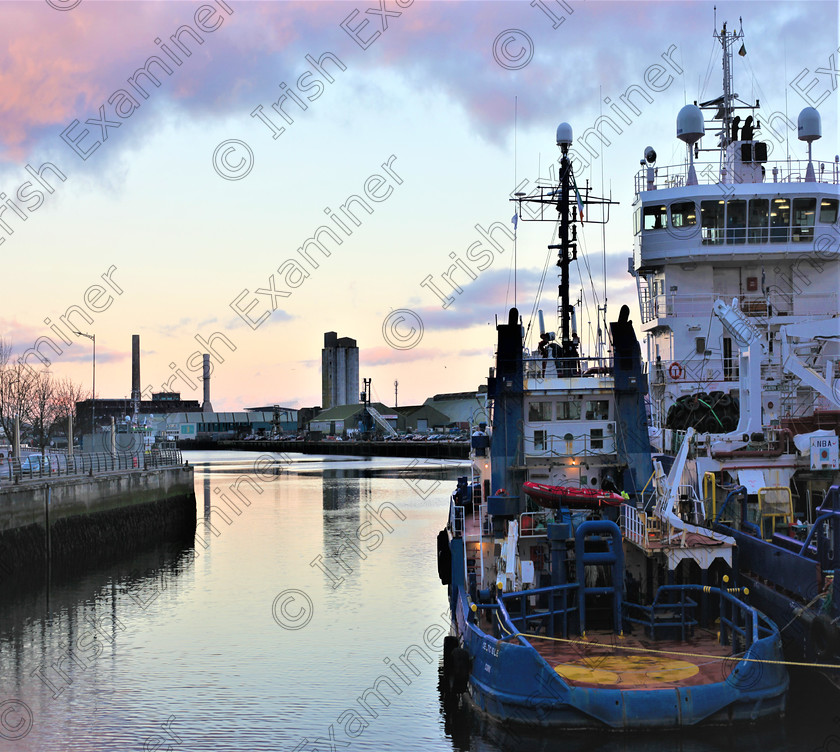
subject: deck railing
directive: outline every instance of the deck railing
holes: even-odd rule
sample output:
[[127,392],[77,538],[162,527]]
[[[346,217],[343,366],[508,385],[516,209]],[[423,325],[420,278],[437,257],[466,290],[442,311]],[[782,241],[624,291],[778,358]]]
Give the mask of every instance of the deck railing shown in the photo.
[[669,293],[653,296],[644,291],[640,301],[642,323],[647,323],[658,318],[678,316],[682,317],[707,318],[716,299],[721,298],[729,300],[733,297],[739,297],[739,309],[748,317],[765,319],[777,316],[822,316],[837,309],[837,294],[832,292],[816,293],[798,293],[794,295],[792,291],[769,291],[763,295],[745,295],[733,296],[706,294],[689,294]]
[[0,482],[18,482],[37,479],[90,475],[125,470],[137,470],[178,466],[183,464],[181,452],[176,449],[154,449],[147,451],[111,453],[107,452],[85,453],[48,453],[43,455],[35,453],[22,457],[11,457],[0,460]]
[[544,357],[533,354],[523,359],[524,377],[528,379],[569,378],[601,376],[611,374],[613,365],[612,358],[584,357],[580,358]]
[[[656,166],[651,186],[648,182],[648,169],[643,167],[635,176],[635,190],[637,194],[654,188],[659,190],[685,186],[688,172],[688,164],[683,163],[678,165]],[[764,183],[794,183],[805,182],[808,160],[779,160],[764,162]],[[840,168],[837,161],[813,160],[816,182],[837,185],[840,181]],[[698,184],[705,185],[713,185],[722,182],[722,177],[719,162],[695,162],[695,168]],[[735,183],[729,174],[727,184]]]
[[[628,627],[632,624],[641,625],[652,639],[674,639],[677,632],[682,640],[687,640],[698,623],[696,611],[700,597],[717,598],[720,621],[720,644],[732,648],[733,653],[747,652],[757,641],[779,633],[777,627],[739,597],[745,590],[736,587],[725,589],[696,585],[669,585],[658,588],[653,602],[646,606],[622,600],[623,622]],[[537,637],[539,633],[553,638],[558,630],[565,639],[571,629],[577,629],[577,582],[507,593],[498,598],[500,621],[505,632]]]

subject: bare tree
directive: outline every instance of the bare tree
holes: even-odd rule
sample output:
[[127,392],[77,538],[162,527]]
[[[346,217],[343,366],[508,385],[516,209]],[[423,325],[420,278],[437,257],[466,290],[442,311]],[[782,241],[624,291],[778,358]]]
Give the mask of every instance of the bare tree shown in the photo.
[[33,434],[43,454],[54,429],[56,412],[55,393],[55,381],[49,371],[43,371],[32,376],[30,414]]
[[77,403],[90,398],[90,392],[67,376],[55,382],[54,396],[55,410],[55,421],[59,429],[66,430],[68,418],[73,417],[73,435],[78,437],[80,422],[76,409]]
[[12,343],[0,337],[0,424],[10,442],[14,434],[15,419],[19,418],[22,427],[30,420],[31,415],[33,386],[38,375],[32,368],[19,362],[12,362]]

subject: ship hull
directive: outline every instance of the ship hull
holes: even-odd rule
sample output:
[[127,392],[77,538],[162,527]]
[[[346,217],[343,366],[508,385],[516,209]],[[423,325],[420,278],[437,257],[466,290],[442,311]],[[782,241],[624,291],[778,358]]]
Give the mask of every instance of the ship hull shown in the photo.
[[[452,621],[464,649],[469,653],[471,666],[466,698],[474,709],[500,722],[523,724],[533,728],[631,730],[676,729],[705,725],[725,725],[756,722],[764,718],[777,718],[784,714],[789,680],[784,669],[772,664],[760,664],[763,670],[751,672],[741,680],[734,679],[735,671],[724,680],[704,685],[655,689],[624,689],[569,686],[532,647],[497,639],[467,621],[466,595],[461,589],[458,595],[457,618]],[[755,655],[769,660],[778,657],[772,645],[762,646]]]

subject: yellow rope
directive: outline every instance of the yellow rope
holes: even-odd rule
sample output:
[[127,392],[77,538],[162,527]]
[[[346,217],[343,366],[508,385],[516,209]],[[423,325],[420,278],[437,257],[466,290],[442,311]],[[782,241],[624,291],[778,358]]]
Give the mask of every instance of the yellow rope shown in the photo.
[[687,657],[704,658],[723,661],[748,662],[814,668],[829,668],[840,669],[840,665],[765,659],[749,658],[740,658],[736,656],[713,656],[687,652],[662,650],[639,647],[588,642],[583,640],[577,640],[522,633],[515,633],[513,637],[549,640],[590,647],[601,648],[615,648],[632,651],[649,653],[666,654]]

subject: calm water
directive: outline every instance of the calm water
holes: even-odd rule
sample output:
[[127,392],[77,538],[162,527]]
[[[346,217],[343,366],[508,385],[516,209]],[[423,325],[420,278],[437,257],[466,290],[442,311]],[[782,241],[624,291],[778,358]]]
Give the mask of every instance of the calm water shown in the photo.
[[[799,686],[786,722],[737,733],[721,729],[681,736],[602,734],[531,736],[481,721],[463,708],[444,708],[439,691],[439,648],[447,625],[445,592],[436,573],[435,537],[446,516],[450,481],[458,475],[458,462],[295,456],[255,467],[256,453],[186,453],[195,467],[199,541],[194,547],[162,546],[125,561],[66,579],[54,572],[50,588],[3,594],[0,622],[0,750],[497,750],[609,751],[690,750],[832,751],[840,749],[840,709],[821,686]],[[385,706],[368,691],[376,684],[389,704]],[[250,504],[236,498],[233,485]]]

